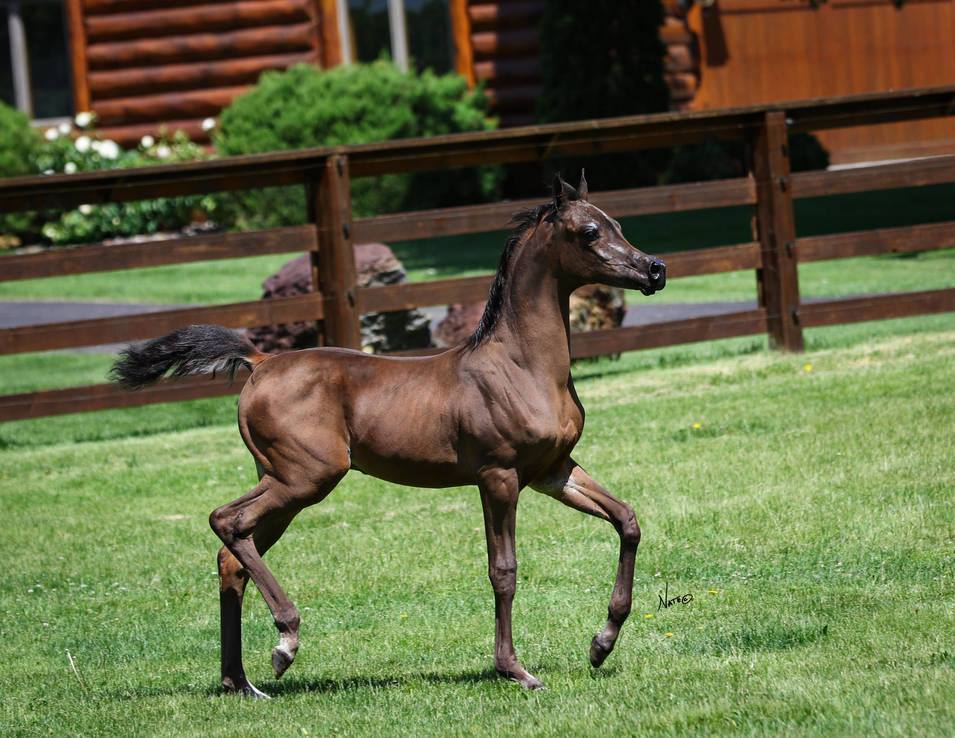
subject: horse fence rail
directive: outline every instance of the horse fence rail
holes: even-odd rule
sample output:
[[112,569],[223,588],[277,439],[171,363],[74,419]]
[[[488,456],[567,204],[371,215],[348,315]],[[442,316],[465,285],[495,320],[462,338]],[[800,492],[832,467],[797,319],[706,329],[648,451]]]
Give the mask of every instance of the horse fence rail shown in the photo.
[[[793,132],[955,115],[955,86],[731,109],[547,125],[365,145],[268,154],[138,169],[0,180],[0,213],[76,207],[80,205],[284,185],[305,186],[309,224],[247,232],[197,235],[156,242],[115,245],[96,244],[0,258],[0,282],[285,253],[310,253],[314,292],[293,297],[157,311],[135,315],[0,329],[0,355],[131,341],[156,336],[191,323],[210,322],[238,328],[316,320],[323,344],[359,348],[361,314],[485,299],[491,275],[365,288],[358,285],[352,243],[416,239],[504,230],[514,210],[539,201],[484,204],[352,219],[350,196],[351,177],[486,164],[542,161],[564,155],[598,154],[700,142],[714,137],[745,139],[752,153],[752,170],[747,178],[593,193],[590,199],[615,217],[752,205],[754,241],[665,255],[670,279],[748,269],[757,271],[758,308],[733,313],[572,335],[572,356],[579,358],[706,340],[768,333],[772,346],[796,352],[803,347],[803,328],[955,310],[955,288],[805,303],[799,297],[798,264],[822,260],[955,247],[955,221],[797,238],[793,203],[797,199],[955,182],[955,156],[943,156],[836,171],[790,173],[787,136]],[[0,421],[218,396],[240,391],[245,373],[231,383],[223,378],[194,377],[165,381],[135,394],[107,384],[0,396]],[[402,354],[434,353],[431,348]]]

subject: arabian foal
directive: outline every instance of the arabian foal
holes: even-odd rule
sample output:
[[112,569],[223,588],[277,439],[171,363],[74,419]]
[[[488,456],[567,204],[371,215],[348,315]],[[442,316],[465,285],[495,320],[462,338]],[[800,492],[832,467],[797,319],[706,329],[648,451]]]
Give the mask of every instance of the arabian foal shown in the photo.
[[638,250],[623,237],[619,223],[588,202],[586,180],[576,189],[556,178],[554,200],[515,217],[518,228],[506,244],[480,325],[468,340],[440,354],[422,358],[391,358],[328,347],[274,355],[260,353],[247,340],[220,326],[192,326],[127,350],[114,367],[114,377],[127,387],[140,388],[169,372],[175,375],[252,367],[238,404],[239,430],[257,465],[260,481],[249,493],[213,511],[209,523],[225,545],[218,554],[221,618],[221,677],[224,688],[253,696],[265,696],[247,680],[241,660],[241,603],[248,578],[252,579],[268,604],[281,638],[271,657],[277,678],[291,665],[299,645],[299,613],[262,559],[300,510],[323,500],[351,468],[397,484],[435,488],[474,484],[480,489],[488,550],[488,570],[495,597],[495,667],[500,674],[532,689],[543,686],[519,661],[512,642],[511,611],[516,585],[515,522],[519,492],[527,486],[613,525],[620,537],[619,563],[605,627],[593,638],[589,660],[598,667],[611,652],[630,609],[635,557],[641,534],[632,508],[609,493],[570,457],[584,427],[584,413],[570,374],[568,299],[575,288],[593,282],[638,289],[648,295],[665,287],[665,263]]

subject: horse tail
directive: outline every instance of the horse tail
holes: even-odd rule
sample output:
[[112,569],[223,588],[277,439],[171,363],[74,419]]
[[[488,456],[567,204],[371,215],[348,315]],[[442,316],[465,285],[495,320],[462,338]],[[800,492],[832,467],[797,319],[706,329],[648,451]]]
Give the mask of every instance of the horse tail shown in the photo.
[[231,381],[241,365],[253,368],[272,355],[258,351],[248,339],[236,332],[221,326],[213,325],[192,325],[172,332],[164,336],[138,344],[131,344],[122,352],[110,371],[110,378],[127,389],[137,390],[155,382],[167,374],[177,377],[193,374],[227,372]]

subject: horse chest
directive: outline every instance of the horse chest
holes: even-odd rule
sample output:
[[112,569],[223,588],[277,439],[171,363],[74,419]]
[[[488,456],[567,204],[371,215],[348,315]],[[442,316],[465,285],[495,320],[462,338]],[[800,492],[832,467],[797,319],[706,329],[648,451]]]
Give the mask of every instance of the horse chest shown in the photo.
[[562,393],[555,396],[539,391],[526,390],[512,401],[506,422],[497,426],[507,443],[518,453],[538,451],[549,456],[553,453],[569,452],[579,439],[583,426],[583,412],[573,398]]

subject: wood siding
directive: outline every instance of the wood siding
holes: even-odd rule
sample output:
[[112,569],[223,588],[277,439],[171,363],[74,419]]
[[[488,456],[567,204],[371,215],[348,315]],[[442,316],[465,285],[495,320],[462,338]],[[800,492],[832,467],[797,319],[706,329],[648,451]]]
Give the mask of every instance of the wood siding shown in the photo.
[[69,0],[68,5],[77,109],[96,112],[101,133],[125,145],[134,144],[143,134],[154,133],[163,125],[168,131],[183,130],[195,141],[209,140],[201,125],[204,119],[215,115],[233,99],[254,84],[264,70],[281,69],[300,62],[322,64],[338,62],[338,49],[323,41],[322,8],[328,13],[327,3],[310,0],[202,0],[198,3],[185,0]]
[[[692,8],[689,26],[699,40],[701,67],[699,88],[692,107],[706,109],[955,83],[955,4],[950,0],[909,0],[898,7],[890,0],[831,0],[812,4],[806,0],[719,0],[709,9]],[[824,132],[820,137],[836,163],[955,152],[955,121],[937,120]]]

